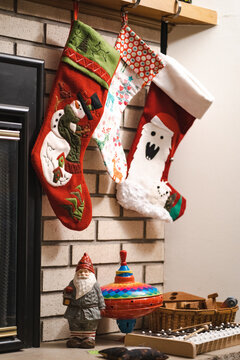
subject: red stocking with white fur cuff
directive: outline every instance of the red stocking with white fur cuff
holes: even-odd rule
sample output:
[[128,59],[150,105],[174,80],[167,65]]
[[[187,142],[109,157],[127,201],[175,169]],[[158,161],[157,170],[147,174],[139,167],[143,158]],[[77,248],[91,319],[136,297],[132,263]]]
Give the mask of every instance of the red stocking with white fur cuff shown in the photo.
[[164,57],[165,67],[154,79],[150,87],[143,114],[140,120],[136,135],[128,156],[128,177],[123,183],[117,185],[117,201],[124,207],[128,209],[134,210],[146,216],[160,219],[167,222],[171,222],[183,215],[186,207],[186,199],[177,192],[168,181],[168,175],[175,151],[188,130],[192,125],[196,117],[198,118],[202,117],[214,99],[209,92],[181,65],[175,60],[167,56]]

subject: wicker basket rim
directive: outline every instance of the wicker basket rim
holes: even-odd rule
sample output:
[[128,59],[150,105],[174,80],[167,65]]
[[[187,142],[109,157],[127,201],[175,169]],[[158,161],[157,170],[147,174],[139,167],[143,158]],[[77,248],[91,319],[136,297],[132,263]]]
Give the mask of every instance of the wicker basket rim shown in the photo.
[[240,308],[237,306],[230,308],[206,309],[167,309],[163,307],[160,307],[155,310],[155,311],[169,313],[174,313],[191,314],[196,314],[194,313],[203,314],[207,314],[224,313],[228,314],[229,313],[235,312]]

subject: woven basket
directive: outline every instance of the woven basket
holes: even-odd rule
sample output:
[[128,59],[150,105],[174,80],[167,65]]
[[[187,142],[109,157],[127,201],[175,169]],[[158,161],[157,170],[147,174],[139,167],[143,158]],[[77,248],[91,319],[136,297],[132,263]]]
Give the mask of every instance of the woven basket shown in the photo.
[[155,332],[163,329],[166,330],[170,329],[174,330],[182,327],[186,327],[208,322],[211,322],[214,326],[218,326],[222,323],[230,322],[234,322],[238,306],[230,308],[221,308],[221,302],[217,302],[217,309],[211,310],[205,309],[201,310],[177,309],[167,309],[163,307],[159,307],[148,316],[149,324],[149,329]]

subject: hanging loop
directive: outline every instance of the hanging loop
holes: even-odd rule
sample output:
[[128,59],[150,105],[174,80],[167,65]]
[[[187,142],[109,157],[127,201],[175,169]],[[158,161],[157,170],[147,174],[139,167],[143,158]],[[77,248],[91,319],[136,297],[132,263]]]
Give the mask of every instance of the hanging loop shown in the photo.
[[166,22],[167,24],[169,21],[169,19],[174,19],[176,18],[180,15],[182,7],[181,6],[181,2],[180,4],[179,0],[175,0],[175,4],[177,9],[175,13],[176,14],[170,14],[162,17],[162,21]]
[[78,17],[79,7],[80,0],[75,0],[73,3],[73,19],[76,21]]
[[136,0],[136,2],[132,4],[127,4],[122,6],[121,9],[121,16],[122,26],[126,25],[127,23],[128,25],[128,11],[126,9],[130,8],[134,8],[138,6],[139,5],[141,0]]
[[121,12],[121,18],[122,26],[129,24],[128,23],[128,12],[127,11],[125,12]]

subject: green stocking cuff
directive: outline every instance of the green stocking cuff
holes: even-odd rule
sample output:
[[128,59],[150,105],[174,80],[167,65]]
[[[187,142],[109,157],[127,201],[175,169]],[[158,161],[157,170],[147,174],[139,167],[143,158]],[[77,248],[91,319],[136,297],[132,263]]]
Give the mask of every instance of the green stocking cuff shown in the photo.
[[106,88],[108,88],[112,77],[118,64],[120,56],[118,52],[102,38],[100,34],[90,27],[79,21],[74,21],[72,29],[63,52],[63,56],[61,60],[67,63],[80,71],[85,73]]

